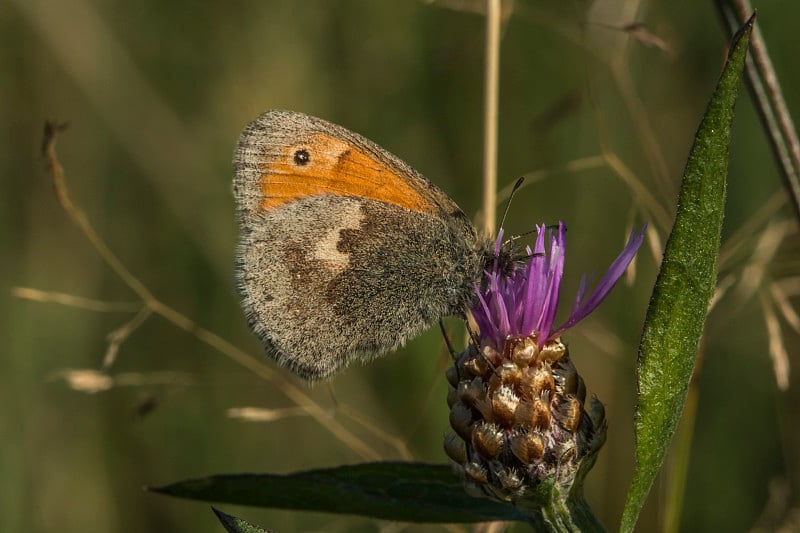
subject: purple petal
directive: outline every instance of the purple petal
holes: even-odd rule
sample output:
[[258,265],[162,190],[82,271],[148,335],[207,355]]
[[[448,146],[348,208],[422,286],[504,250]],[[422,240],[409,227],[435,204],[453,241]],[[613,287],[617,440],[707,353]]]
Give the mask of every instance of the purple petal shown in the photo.
[[563,222],[559,222],[558,232],[555,238],[551,238],[550,267],[548,274],[548,289],[542,312],[542,319],[537,329],[540,333],[539,338],[539,346],[543,345],[548,336],[554,322],[558,306],[560,287],[563,276],[563,272],[566,254],[566,228]]
[[495,258],[498,258],[500,254],[502,246],[502,241],[504,234],[504,228],[500,228],[495,244]]
[[[556,329],[549,337],[553,338],[565,330],[573,326],[593,311],[609,293],[622,275],[634,257],[643,241],[644,235],[647,225],[645,224],[637,237],[635,229],[631,233],[628,243],[624,249],[611,265],[592,293],[583,301],[575,307],[567,321]],[[581,285],[582,292],[586,290],[586,286]]]
[[585,296],[586,292],[591,284],[591,281],[587,281],[587,277],[586,273],[582,273],[581,279],[574,303],[573,308],[574,309],[578,307]]
[[[498,349],[502,348],[508,336],[524,336],[537,335],[540,346],[583,319],[595,309],[608,294],[632,260],[642,243],[646,224],[638,236],[633,231],[626,247],[611,265],[595,289],[587,295],[593,276],[583,276],[571,315],[563,325],[552,331],[556,314],[566,255],[566,227],[561,221],[556,231],[543,225],[537,227],[537,235],[533,251],[529,247],[525,249],[529,257],[527,263],[508,272],[502,272],[499,260],[502,249],[503,229],[495,242],[495,259],[485,275],[484,291],[480,291],[480,285],[474,285],[479,302],[471,309],[482,338]],[[551,241],[546,252],[547,240]]]
[[537,227],[538,233],[533,254],[524,270],[525,274],[524,296],[525,306],[524,316],[521,334],[527,334],[532,333],[541,319],[543,304],[547,288],[547,281],[546,270],[547,258],[545,254],[545,226]]
[[473,315],[479,328],[480,334],[483,338],[490,337],[493,339],[493,343],[496,348],[498,347],[497,328],[494,323],[490,309],[485,297],[482,293],[479,286],[475,283],[475,290],[479,300],[480,307],[473,309]]
[[496,315],[499,319],[498,330],[504,338],[511,330],[510,326],[508,309],[506,297],[501,287],[500,274],[495,273],[493,277],[493,286]]

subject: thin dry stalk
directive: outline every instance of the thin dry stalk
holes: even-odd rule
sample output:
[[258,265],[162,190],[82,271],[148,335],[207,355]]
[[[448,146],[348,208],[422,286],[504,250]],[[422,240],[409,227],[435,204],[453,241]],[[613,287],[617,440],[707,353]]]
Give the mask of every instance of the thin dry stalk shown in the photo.
[[482,209],[484,235],[494,235],[496,222],[497,190],[497,157],[498,133],[499,78],[500,44],[502,17],[501,0],[487,0],[484,84],[484,101],[483,182]]
[[789,301],[789,295],[783,289],[780,283],[772,283],[769,288],[770,295],[784,319],[796,333],[800,334],[800,317]]
[[232,360],[270,382],[289,399],[304,410],[321,425],[360,457],[366,460],[376,460],[381,457],[374,449],[335,420],[318,404],[304,392],[264,364],[216,334],[199,326],[187,317],[160,301],[127,269],[95,231],[87,217],[71,199],[65,178],[64,171],[55,151],[57,135],[66,128],[64,124],[47,123],[42,145],[48,173],[56,190],[58,201],[71,221],[76,224],[102,258],[128,287],[137,294],[146,308],[152,313],[161,317],[217,350]]
[[246,406],[244,407],[229,408],[226,412],[226,417],[238,419],[249,422],[257,422],[262,423],[273,422],[296,416],[306,416],[309,414],[303,409],[298,407],[278,409],[271,409],[259,407]]
[[45,291],[33,288],[25,287],[12,287],[11,292],[12,296],[21,299],[42,303],[55,303],[80,309],[98,312],[135,312],[141,308],[141,302],[123,302],[92,299],[54,291]]
[[135,331],[141,326],[152,313],[151,309],[147,307],[143,307],[132,319],[119,328],[110,333],[107,337],[109,343],[101,367],[104,371],[108,370],[113,364],[119,351],[120,345]]
[[[800,222],[800,141],[792,118],[785,101],[777,74],[772,64],[767,47],[759,26],[755,26],[750,39],[750,52],[746,60],[745,71],[753,99],[780,169],[786,191],[792,203],[796,217]],[[754,11],[748,0],[716,0],[715,4],[729,32],[733,34]]]
[[[576,159],[560,165],[548,168],[527,172],[522,176],[526,179],[517,189],[517,191],[532,184],[557,175],[566,174],[573,174],[578,172],[600,168],[606,166],[605,156],[601,155],[594,155]],[[516,186],[517,180],[515,180],[498,191],[497,196],[497,203],[499,204],[507,200]]]
[[760,301],[767,330],[769,345],[769,354],[772,361],[775,378],[779,390],[786,391],[789,385],[789,376],[790,366],[788,354],[782,336],[780,324],[775,313],[771,302],[764,292],[759,292]]

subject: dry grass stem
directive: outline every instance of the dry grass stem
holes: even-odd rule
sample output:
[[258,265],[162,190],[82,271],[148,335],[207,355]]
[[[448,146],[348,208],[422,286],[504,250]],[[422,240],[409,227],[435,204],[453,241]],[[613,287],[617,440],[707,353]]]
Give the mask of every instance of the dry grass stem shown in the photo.
[[179,372],[167,371],[148,373],[141,373],[129,372],[112,375],[96,369],[64,369],[54,373],[49,379],[57,379],[64,380],[70,388],[76,391],[91,394],[107,391],[115,387],[122,387],[126,386],[133,387],[161,385],[174,386],[186,386],[193,385],[194,381],[189,375]]
[[737,277],[730,273],[729,275],[717,280],[717,284],[713,295],[709,303],[708,314],[726,294],[727,292],[736,282]]
[[11,292],[12,296],[18,298],[43,303],[54,303],[74,308],[98,312],[135,312],[141,308],[141,302],[121,302],[92,299],[59,292],[47,291],[26,287],[12,287]]
[[[793,120],[784,99],[781,86],[774,68],[759,26],[755,25],[750,38],[748,55],[745,65],[745,71],[751,95],[780,171],[786,193],[790,199],[795,212],[795,216],[800,222],[800,144]],[[754,11],[748,0],[716,0],[716,6],[724,24],[732,36]]]
[[[216,220],[225,215],[212,201],[204,205],[209,210],[204,217],[197,218],[195,208],[204,191],[197,190],[197,184],[214,180],[196,128],[186,124],[160,91],[159,87],[151,82],[125,44],[126,40],[103,16],[101,5],[85,0],[72,0],[68,2],[54,2],[47,0],[13,0],[12,2],[44,46],[48,48],[57,64],[72,81],[90,105],[104,118],[110,133],[142,171],[142,175],[167,203],[196,246],[203,251],[207,261],[223,273],[229,266],[217,252],[212,240],[215,232],[209,231]],[[136,106],[120,105],[119,95],[124,95],[128,102],[137,102]],[[142,131],[141,124],[157,124],[158,128],[147,128],[146,134]],[[91,50],[91,61],[85,54]],[[169,146],[170,150],[164,151],[163,146]]]
[[800,317],[789,301],[789,295],[784,291],[779,283],[772,283],[769,287],[770,295],[784,319],[796,333],[800,334]]
[[[426,3],[433,6],[459,12],[479,14],[480,15],[486,15],[487,11],[486,0],[422,0]],[[501,17],[504,25],[514,10],[515,0],[501,0]]]
[[786,196],[781,190],[772,195],[759,207],[757,211],[747,218],[743,224],[721,245],[720,253],[718,259],[718,267],[720,271],[731,268],[731,264],[742,254],[746,253],[752,245],[752,236],[757,233],[759,228],[767,224],[786,203]]
[[772,222],[761,233],[754,248],[749,260],[742,270],[737,291],[738,296],[744,301],[750,298],[758,289],[761,285],[767,269],[772,262],[789,229],[787,222]]
[[670,199],[674,197],[678,176],[671,175],[660,146],[660,142],[655,133],[644,105],[636,89],[627,64],[627,55],[620,54],[616,59],[611,61],[610,67],[613,76],[638,132],[657,188],[659,197]]
[[152,313],[161,317],[207,344],[240,365],[273,384],[284,395],[301,408],[363,460],[378,460],[381,456],[376,450],[336,421],[318,404],[308,395],[284,377],[263,363],[214,333],[197,325],[187,317],[157,299],[121,262],[95,231],[87,217],[71,199],[65,178],[63,168],[57,157],[55,147],[58,133],[64,129],[64,125],[48,123],[45,128],[43,147],[48,173],[54,185],[59,202],[71,221],[76,224],[102,258],[128,287],[142,300],[142,305]]
[[800,276],[791,276],[783,278],[776,282],[777,285],[782,293],[786,294],[789,297],[797,296],[800,295]]
[[483,174],[482,213],[483,231],[485,235],[494,235],[496,226],[497,188],[498,115],[499,97],[499,73],[502,14],[501,0],[486,0],[486,31],[484,83],[484,129],[483,152]]
[[769,354],[772,361],[775,378],[779,390],[786,391],[789,385],[789,376],[790,366],[788,354],[783,339],[780,324],[770,301],[763,292],[759,293],[762,310],[767,330],[769,346]]
[[366,429],[371,433],[395,449],[403,460],[413,460],[413,455],[403,440],[384,430],[372,422],[361,413],[345,403],[339,403],[337,406],[337,411]]
[[273,409],[247,406],[243,407],[230,408],[226,411],[226,415],[230,418],[234,418],[249,422],[272,422],[281,420],[287,418],[299,416],[306,416],[309,414],[303,409],[298,407],[279,409]]
[[609,328],[597,323],[597,321],[589,321],[581,327],[580,334],[596,348],[613,359],[618,360],[622,358],[624,354],[630,351],[627,344]]
[[[596,155],[576,159],[559,166],[527,172],[523,176],[525,179],[518,189],[522,189],[532,184],[557,175],[577,173],[582,171],[600,168],[606,166],[605,158],[601,155]],[[511,193],[517,181],[515,177],[514,181],[500,189],[497,194],[497,204],[500,204],[509,199]]]
[[121,345],[133,332],[141,326],[152,313],[151,309],[147,307],[143,307],[132,319],[119,328],[110,333],[107,337],[108,342],[108,346],[102,362],[102,368],[105,372],[113,365]]
[[604,149],[604,157],[608,165],[622,180],[625,185],[630,189],[636,203],[642,206],[645,211],[652,217],[653,222],[662,231],[667,232],[672,228],[672,218],[666,209],[656,198],[648,188],[628,166],[620,159],[618,155],[609,149]]

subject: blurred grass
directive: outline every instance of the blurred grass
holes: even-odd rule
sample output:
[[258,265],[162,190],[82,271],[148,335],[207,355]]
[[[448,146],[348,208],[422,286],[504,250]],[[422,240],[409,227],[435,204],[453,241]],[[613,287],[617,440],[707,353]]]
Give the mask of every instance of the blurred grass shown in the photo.
[[[270,423],[247,423],[226,417],[227,408],[249,405],[272,408],[294,406],[275,387],[155,316],[124,342],[111,373],[177,371],[192,377],[192,385],[121,387],[89,396],[50,378],[61,368],[100,368],[108,335],[133,315],[93,312],[11,298],[11,287],[24,286],[106,300],[135,300],[70,223],[56,202],[39,153],[42,123],[49,117],[71,122],[58,147],[73,196],[122,260],[161,300],[260,359],[260,348],[247,330],[232,287],[232,257],[237,234],[230,189],[232,148],[243,125],[265,108],[288,108],[319,115],[370,137],[413,164],[473,214],[479,205],[483,21],[478,15],[411,1],[280,1],[211,3],[13,0],[0,8],[0,199],[0,291],[0,333],[7,343],[0,365],[0,531],[220,531],[207,505],[166,499],[142,492],[140,487],[219,472],[292,470],[357,462],[360,458],[309,417],[293,417]],[[529,172],[604,153],[614,154],[670,214],[694,130],[717,77],[727,43],[711,2],[618,2],[517,2],[504,32],[501,62],[499,172],[501,187]],[[746,530],[762,516],[772,479],[788,478],[798,489],[798,377],[791,373],[788,392],[776,391],[763,314],[757,298],[731,289],[710,315],[699,387],[699,405],[681,524],[682,531]],[[617,524],[632,470],[633,370],[638,337],[656,267],[654,258],[642,253],[634,286],[619,288],[589,322],[570,333],[570,350],[589,388],[607,405],[610,438],[587,485],[587,499],[608,526]],[[416,460],[445,461],[440,442],[447,429],[443,351],[437,329],[369,367],[351,369],[331,382],[336,401],[324,384],[306,391],[388,460],[400,452],[344,417],[335,402],[356,410],[406,444]],[[507,225],[512,233],[564,219],[570,228],[565,294],[574,292],[581,272],[605,267],[622,244],[630,224],[654,217],[607,164],[578,172],[554,174],[527,186],[517,196]],[[726,236],[735,233],[780,187],[774,163],[749,100],[741,95],[731,151]],[[754,3],[791,110],[799,109],[800,79],[791,45],[800,6],[774,0]],[[373,531],[379,526],[362,519],[247,509],[234,513],[273,530]],[[767,269],[764,284],[798,273],[796,227]],[[614,28],[638,20],[669,44],[674,55],[646,47]],[[661,481],[640,520],[640,531],[658,529],[665,490]],[[745,234],[741,252],[722,275],[742,276],[762,227]],[[784,325],[786,348],[795,363],[799,336]],[[154,396],[158,407],[143,419],[135,415],[138,404]],[[790,216],[785,205],[773,218]]]

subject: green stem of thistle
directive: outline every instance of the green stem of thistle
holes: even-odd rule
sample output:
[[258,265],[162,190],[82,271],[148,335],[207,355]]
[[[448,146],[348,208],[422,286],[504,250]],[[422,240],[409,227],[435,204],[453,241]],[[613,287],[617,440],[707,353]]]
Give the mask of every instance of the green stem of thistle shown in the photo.
[[[529,517],[528,523],[537,531],[546,531],[552,533],[605,533],[606,529],[593,512],[584,498],[582,490],[574,488],[569,494],[565,494],[554,484],[547,484],[543,483],[530,499],[515,502],[516,508],[527,513]],[[580,479],[575,483],[581,483]]]
[[572,522],[578,527],[577,531],[592,533],[606,533],[606,528],[596,516],[581,493],[580,496],[571,498],[568,503],[571,514]]

